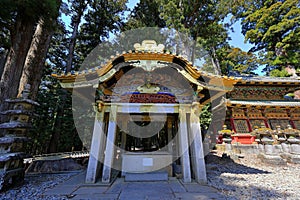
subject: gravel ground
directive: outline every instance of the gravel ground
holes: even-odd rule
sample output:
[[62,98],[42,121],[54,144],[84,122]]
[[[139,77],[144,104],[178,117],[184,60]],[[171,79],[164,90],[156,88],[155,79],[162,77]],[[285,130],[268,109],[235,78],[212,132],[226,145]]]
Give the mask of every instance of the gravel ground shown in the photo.
[[[234,161],[227,157],[223,157],[217,154],[207,156],[206,161],[208,184],[218,189],[222,194],[227,196],[227,199],[277,199],[300,199],[300,165],[289,164],[284,166],[273,166],[262,163],[253,155],[238,159]],[[43,199],[51,200],[58,199],[65,199],[64,197],[58,196],[42,196],[46,189],[51,188],[64,181],[70,178],[75,173],[65,173],[63,174],[44,174],[32,176],[26,176],[24,184],[4,192],[0,193],[0,199],[10,200],[15,199],[29,200],[36,199],[38,200]]]
[[4,192],[0,193],[0,199],[3,200],[38,200],[43,199],[48,200],[67,199],[60,196],[45,196],[41,195],[45,192],[46,189],[51,188],[64,181],[68,179],[75,174],[73,173],[63,173],[61,174],[48,174],[30,175],[26,175],[25,177],[24,184],[15,187],[8,190]]
[[230,199],[296,199],[300,199],[300,165],[293,164],[281,165],[268,165],[263,163],[254,155],[249,155],[234,161],[227,157],[222,157],[218,155],[209,155],[206,164],[207,169],[208,185],[212,186],[216,188]]

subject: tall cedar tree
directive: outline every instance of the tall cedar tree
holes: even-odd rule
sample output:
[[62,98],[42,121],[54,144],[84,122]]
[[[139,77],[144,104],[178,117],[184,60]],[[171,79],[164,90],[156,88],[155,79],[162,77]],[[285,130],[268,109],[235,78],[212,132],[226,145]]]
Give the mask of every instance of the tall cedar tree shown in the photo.
[[[78,70],[86,56],[104,40],[109,37],[109,32],[118,32],[123,25],[122,14],[126,9],[125,0],[120,1],[106,0],[71,0],[71,27],[72,27],[71,36],[68,40],[68,47],[66,50],[68,53],[66,66],[62,66],[67,73],[71,70]],[[60,95],[58,101],[60,102],[55,109],[55,112],[52,133],[49,144],[48,152],[55,152],[59,151],[64,139],[62,133],[64,129],[65,120],[68,115],[68,111],[71,111],[71,102],[68,100],[71,98],[70,94],[60,88],[58,88]],[[55,49],[54,51],[58,51],[62,52],[65,50]],[[58,59],[53,57],[50,59]],[[87,116],[86,120],[88,120]]]
[[6,24],[12,26],[6,27],[9,31],[10,39],[10,46],[7,55],[5,63],[2,71],[0,83],[0,111],[8,109],[8,104],[4,102],[5,99],[12,98],[16,97],[18,93],[19,82],[21,77],[24,65],[28,51],[30,47],[34,31],[37,23],[40,17],[46,15],[50,17],[57,8],[57,0],[47,0],[42,3],[36,0],[32,1],[21,1],[23,0],[11,1],[5,0],[1,2],[1,8],[7,11],[1,14],[1,20],[11,22]]

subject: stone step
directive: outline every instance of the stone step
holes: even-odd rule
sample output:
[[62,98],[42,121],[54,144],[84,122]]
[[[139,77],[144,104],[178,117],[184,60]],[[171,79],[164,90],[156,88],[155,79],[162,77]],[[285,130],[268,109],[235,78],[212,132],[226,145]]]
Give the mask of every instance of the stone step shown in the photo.
[[168,172],[166,171],[159,171],[157,172],[139,173],[125,173],[125,181],[129,181],[127,182],[134,181],[167,181],[168,179]]

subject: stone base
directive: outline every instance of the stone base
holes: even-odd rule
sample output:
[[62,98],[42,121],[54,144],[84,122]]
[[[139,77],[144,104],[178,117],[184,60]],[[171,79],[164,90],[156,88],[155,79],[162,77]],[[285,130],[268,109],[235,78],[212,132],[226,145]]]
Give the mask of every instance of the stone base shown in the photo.
[[286,162],[281,156],[277,155],[269,155],[261,153],[259,155],[258,153],[258,158],[264,163],[274,165],[286,165]]
[[260,153],[264,153],[264,145],[262,144],[258,144],[258,148]]
[[292,154],[288,153],[285,153],[281,154],[281,157],[287,161],[287,162],[296,164],[300,164],[300,155]]
[[264,154],[268,155],[272,155],[271,156],[277,153],[275,151],[275,146],[274,145],[266,144],[264,146]]
[[23,168],[17,168],[15,169],[14,169],[3,171],[1,169],[0,174],[0,191],[1,191],[5,190],[13,185],[18,185],[23,183],[24,179],[24,175],[25,173]]
[[62,159],[56,160],[57,159],[51,160],[37,160],[31,163],[28,167],[26,171],[26,173],[54,173],[68,171],[73,171],[82,170],[84,167],[77,163],[71,158],[64,158],[66,159]]
[[281,143],[282,149],[284,153],[290,153],[290,144],[285,143]]
[[276,154],[280,154],[284,152],[283,149],[282,145],[278,144],[272,146],[274,146],[274,153]]
[[258,154],[260,151],[258,145],[259,144],[232,144],[232,148],[234,153],[243,154]]
[[168,173],[164,171],[159,172],[143,173],[126,173],[125,176],[125,181],[168,181]]
[[298,144],[291,144],[290,147],[290,152],[291,154],[295,154],[300,155],[300,145]]
[[231,152],[232,150],[232,144],[225,143],[225,151],[227,152]]

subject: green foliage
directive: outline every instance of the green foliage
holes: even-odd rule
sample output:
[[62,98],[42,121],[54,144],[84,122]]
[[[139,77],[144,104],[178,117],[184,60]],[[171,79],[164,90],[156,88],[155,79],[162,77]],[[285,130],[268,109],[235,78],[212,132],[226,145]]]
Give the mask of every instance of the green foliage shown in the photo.
[[177,0],[173,1],[163,0],[157,0],[160,5],[161,16],[166,22],[166,26],[169,28],[173,28],[181,32],[190,33],[195,40],[199,37],[205,40],[208,45],[216,45],[225,40],[223,39],[227,39],[227,34],[225,29],[221,21],[225,15],[220,14],[217,9],[217,2],[209,0],[201,1],[187,1]]
[[299,61],[300,57],[299,51],[300,45],[300,7],[299,2],[294,0],[276,1],[275,0],[263,1],[252,0],[244,2],[238,1],[237,2],[234,7],[236,18],[242,18],[242,30],[246,40],[255,45],[251,51],[255,51],[260,52],[267,67],[266,67],[265,71],[270,71],[275,68],[291,65],[297,68],[300,67]]
[[227,53],[226,58],[223,62],[227,67],[227,69],[238,71],[241,73],[249,73],[257,69],[259,65],[260,62],[259,61],[253,53],[249,52],[245,52],[238,48],[230,48],[232,49],[228,49]]
[[37,23],[40,17],[45,17],[43,18],[49,21],[51,20],[55,21],[57,17],[59,8],[61,1],[59,0],[45,0],[41,1],[37,0],[1,0],[0,3],[1,12],[0,13],[0,54],[7,49],[9,49],[11,45],[11,38],[13,34],[15,24],[17,17],[21,19],[25,19],[28,21],[33,21]]
[[275,77],[288,77],[291,75],[289,74],[288,73],[285,69],[278,70],[280,69],[275,69],[270,72],[270,76]]
[[[36,107],[35,112],[38,116],[33,121],[33,129],[29,133],[29,137],[33,140],[27,145],[28,153],[35,154],[40,154],[48,152],[49,143],[53,134],[55,130],[54,124],[58,117],[63,121],[62,126],[58,128],[60,128],[60,134],[61,136],[57,142],[58,146],[58,151],[62,152],[65,151],[70,151],[74,148],[76,150],[81,150],[82,146],[80,139],[77,134],[74,124],[72,114],[72,105],[70,92],[66,95],[66,91],[60,87],[58,81],[49,76],[45,76],[40,88],[37,100],[41,105]],[[62,116],[58,116],[57,113],[58,107],[64,104],[64,113]],[[68,97],[65,99],[61,99],[62,95]]]
[[218,2],[209,0],[201,1],[176,0],[176,1],[161,0],[157,0],[160,5],[161,17],[165,20],[167,28],[173,28],[183,33],[190,34],[195,41],[203,46],[209,53],[212,59],[209,61],[213,63],[207,65],[203,68],[208,69],[212,68],[214,73],[221,73],[220,64],[220,58],[223,59],[218,54],[218,49],[222,48],[228,45],[227,41],[228,37],[226,26],[228,25],[221,23],[221,22],[227,14],[226,10],[221,11],[219,7]]
[[140,1],[134,8],[131,12],[129,16],[129,18],[125,25],[124,30],[129,30],[138,28],[143,27],[158,27],[162,28],[166,26],[165,22],[160,16],[159,8],[159,4],[155,1],[151,0],[140,0]]
[[[51,78],[51,74],[55,73],[59,74],[65,71],[68,52],[69,42],[71,38],[70,31],[66,29],[66,25],[62,22],[60,17],[54,34],[52,38],[49,50],[47,56],[46,67],[37,99],[41,106],[36,109],[37,113],[40,116],[33,121],[34,128],[30,133],[32,140],[28,147],[28,151],[33,154],[47,153],[50,148],[60,151],[82,150],[82,142],[79,137],[76,128],[81,130],[88,128],[84,126],[90,118],[87,113],[83,113],[80,120],[83,120],[83,127],[75,127],[73,119],[72,104],[72,99],[70,93],[60,87],[59,82],[55,79]],[[123,25],[122,14],[125,9],[125,1],[73,0],[68,3],[70,4],[62,6],[60,12],[71,15],[72,23],[78,15],[80,9],[84,14],[84,18],[77,19],[81,22],[78,30],[79,34],[76,40],[74,60],[73,64],[76,65],[75,69],[82,65],[82,61],[90,52],[93,49],[107,37],[111,31],[117,32]],[[83,4],[88,2],[88,6]],[[73,23],[70,28],[74,28]],[[92,130],[88,130],[90,135]],[[102,50],[108,51],[106,48]],[[56,145],[54,148],[52,144]]]
[[117,33],[124,25],[122,17],[123,12],[126,10],[126,1],[124,0],[119,1],[109,0],[95,0],[90,3],[89,8],[84,16],[84,22],[80,27],[78,39],[78,44],[76,48],[77,54],[81,56],[81,59],[86,57],[97,45],[109,37],[110,32]]
[[203,129],[207,130],[210,125],[212,118],[211,107],[211,103],[207,104],[202,108],[202,110],[200,116],[200,123]]
[[[78,70],[79,66],[81,66],[83,61],[91,52],[94,49],[101,43],[106,40],[111,32],[115,33],[119,31],[124,25],[123,18],[123,14],[126,9],[126,1],[124,0],[118,1],[108,0],[90,0],[85,13],[81,22],[78,32],[75,48],[73,62],[74,60],[74,69]],[[108,50],[102,49],[98,49],[104,53]]]
[[0,3],[1,10],[0,17],[2,22],[10,22],[15,20],[16,15],[20,15],[20,17],[23,17],[29,19],[27,20],[32,20],[32,19],[36,20],[40,17],[42,16],[46,16],[48,18],[56,17],[58,8],[60,5],[61,1],[59,0],[45,0],[41,1],[39,0],[15,0],[13,1],[9,0],[1,0]]

